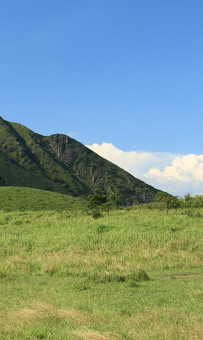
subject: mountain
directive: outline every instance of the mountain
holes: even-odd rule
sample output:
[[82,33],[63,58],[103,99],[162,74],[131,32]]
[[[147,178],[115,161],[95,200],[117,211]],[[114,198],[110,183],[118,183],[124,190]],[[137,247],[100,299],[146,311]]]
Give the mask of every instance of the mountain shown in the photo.
[[56,134],[49,136],[44,136],[36,133],[24,126],[17,123],[12,123],[7,121],[0,117],[0,186],[15,186],[37,188],[70,195],[75,196],[85,197],[94,191],[96,188],[101,187],[107,192],[112,191],[116,193],[125,205],[148,202],[152,201],[158,190],[137,179],[122,169],[110,162],[104,159],[74,139],[62,134]]

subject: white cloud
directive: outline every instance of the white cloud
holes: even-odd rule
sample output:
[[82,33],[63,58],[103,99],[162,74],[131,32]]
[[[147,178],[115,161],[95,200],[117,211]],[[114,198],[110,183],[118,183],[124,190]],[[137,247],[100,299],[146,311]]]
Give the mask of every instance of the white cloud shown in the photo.
[[116,164],[127,171],[128,171],[136,176],[141,175],[144,173],[149,171],[153,164],[153,166],[163,170],[165,166],[171,162],[177,154],[163,153],[137,152],[138,151],[123,151],[117,148],[111,143],[103,143],[102,145],[96,144],[90,145],[85,145],[89,148],[101,156]]
[[86,146],[101,156],[116,164],[138,178],[160,189],[176,195],[183,195],[189,192],[194,194],[203,193],[203,155],[197,155],[193,154],[187,155],[181,155],[159,152],[155,153],[131,151],[123,151],[117,148],[112,143],[104,143],[101,145],[95,144]]
[[173,161],[171,165],[166,166],[162,172],[157,168],[153,168],[149,170],[147,174],[144,175],[145,178],[154,181],[163,185],[168,189],[171,187],[170,192],[178,193],[180,190],[182,194],[189,192],[194,193],[201,193],[203,189],[203,155],[188,154],[190,155],[176,156]]

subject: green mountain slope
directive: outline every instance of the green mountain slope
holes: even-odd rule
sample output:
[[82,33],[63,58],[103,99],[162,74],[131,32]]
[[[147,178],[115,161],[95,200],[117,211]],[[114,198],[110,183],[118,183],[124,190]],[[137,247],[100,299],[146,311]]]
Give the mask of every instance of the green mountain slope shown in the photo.
[[64,211],[68,212],[69,211],[73,212],[74,210],[83,209],[87,204],[83,199],[62,194],[59,193],[42,190],[32,188],[16,187],[8,186],[10,187],[2,186],[0,189],[0,210],[9,211],[36,211],[45,210]]
[[57,134],[46,137],[39,134],[35,133],[26,127],[16,123],[11,123],[0,118],[0,186],[8,186],[6,185],[29,187],[43,189],[76,196],[81,196],[85,197],[99,187],[103,187],[108,192],[112,191],[116,192],[123,202],[128,205],[136,203],[150,202],[158,190],[135,178],[131,175],[117,166],[99,156],[77,141],[65,135]]

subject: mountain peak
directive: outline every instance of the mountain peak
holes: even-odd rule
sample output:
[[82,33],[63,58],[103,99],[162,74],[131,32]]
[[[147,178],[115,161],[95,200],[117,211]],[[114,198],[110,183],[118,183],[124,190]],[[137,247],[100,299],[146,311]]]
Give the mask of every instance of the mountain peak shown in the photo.
[[125,205],[148,202],[152,201],[158,190],[137,179],[122,169],[110,162],[104,159],[89,149],[79,142],[66,135],[57,133],[50,136],[43,136],[32,131],[21,124],[7,122],[0,116],[0,179],[1,177],[0,185],[7,185],[31,187],[59,192],[75,196],[80,196],[84,197],[95,191],[98,187],[102,187],[107,193],[112,191],[116,193]]

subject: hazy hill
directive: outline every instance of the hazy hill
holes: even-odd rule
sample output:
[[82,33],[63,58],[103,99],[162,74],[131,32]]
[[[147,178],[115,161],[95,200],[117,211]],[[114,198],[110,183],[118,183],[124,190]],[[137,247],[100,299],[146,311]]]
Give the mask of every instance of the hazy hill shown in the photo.
[[112,191],[116,192],[125,204],[131,204],[151,201],[158,190],[137,179],[122,169],[101,157],[77,141],[63,134],[57,134],[45,137],[32,131],[26,127],[16,123],[12,123],[0,118],[0,186],[19,186],[37,188],[67,194],[74,196],[86,196],[92,192],[98,187],[102,186],[107,192]]

